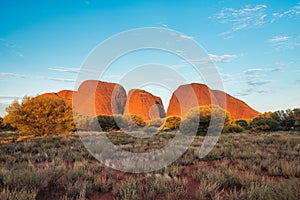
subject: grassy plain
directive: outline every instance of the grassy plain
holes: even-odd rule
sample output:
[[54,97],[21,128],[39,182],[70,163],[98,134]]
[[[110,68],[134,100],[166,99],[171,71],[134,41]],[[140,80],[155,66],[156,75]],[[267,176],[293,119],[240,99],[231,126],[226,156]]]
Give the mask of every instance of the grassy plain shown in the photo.
[[[59,137],[33,138],[14,132],[0,132],[0,200],[10,199],[27,200],[33,199],[44,200],[92,199],[90,200],[111,199],[141,200],[154,199],[162,200],[167,199],[300,199],[300,133],[275,132],[271,133],[253,133],[245,132],[237,134],[222,134],[212,151],[203,159],[198,159],[198,152],[203,140],[203,136],[197,136],[188,150],[174,163],[162,169],[147,174],[137,174],[125,173],[106,167],[90,155],[77,134],[67,137]],[[126,150],[135,152],[148,151],[162,147],[174,136],[174,132],[163,132],[150,139],[136,139],[126,136],[122,133],[112,133],[108,136],[112,142]]]

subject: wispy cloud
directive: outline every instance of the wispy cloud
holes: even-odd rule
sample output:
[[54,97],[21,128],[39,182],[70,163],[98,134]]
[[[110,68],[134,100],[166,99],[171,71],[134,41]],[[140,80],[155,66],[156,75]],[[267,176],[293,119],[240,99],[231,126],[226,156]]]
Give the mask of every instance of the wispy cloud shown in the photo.
[[247,89],[243,91],[238,92],[235,94],[233,95],[239,97],[243,96],[247,96],[255,94],[265,94],[270,92],[267,90],[260,89],[254,88],[249,88],[251,89]]
[[272,44],[272,46],[274,46],[276,50],[291,49],[300,46],[300,36],[295,37],[287,36],[276,36],[274,37],[269,39],[268,42]]
[[83,68],[67,67],[50,67],[52,68],[48,68],[48,70],[59,72],[66,73],[72,73],[76,74],[81,73],[89,75],[89,74],[93,75],[98,74],[100,75],[103,71],[99,70],[92,70]]
[[256,94],[263,94],[271,92],[266,88],[269,88],[265,86],[273,82],[269,75],[272,73],[283,71],[283,67],[279,66],[281,67],[265,68],[250,68],[244,71],[239,75],[243,80],[243,82],[247,85],[245,90],[237,93],[236,96],[244,96]]
[[62,72],[77,73],[80,71],[80,68],[73,68],[59,67],[55,67],[53,68],[48,68],[48,70]]
[[235,81],[237,77],[235,75],[223,73],[220,73],[220,75],[222,79],[223,82],[230,82]]
[[281,71],[284,69],[281,67],[276,67],[274,68],[251,68],[244,71],[244,74],[249,75],[260,73],[265,72],[276,72]]
[[17,78],[34,79],[41,79],[54,81],[67,82],[76,82],[76,81],[72,79],[60,78],[51,77],[41,76],[31,75],[25,74],[9,73],[4,72],[0,72],[0,79],[1,77],[4,78]]
[[288,36],[276,36],[268,40],[269,42],[274,43],[280,42],[284,42],[290,39],[289,38]]
[[273,82],[270,80],[260,80],[260,79],[256,77],[253,79],[249,78],[249,80],[247,80],[247,84],[253,86],[258,86],[267,84]]
[[275,19],[279,18],[288,17],[296,17],[300,15],[300,2],[298,2],[297,5],[294,6],[287,10],[286,11],[273,13],[272,15]]
[[76,82],[76,81],[72,79],[60,78],[46,77],[45,78],[45,79],[53,81],[66,82],[72,82],[70,83]]
[[192,38],[194,37],[190,36],[184,34],[182,34],[181,33],[180,38],[185,39],[194,39]]
[[227,8],[222,9],[220,13],[217,14],[212,17],[211,18],[222,24],[229,24],[231,27],[231,29],[226,31],[226,32],[221,33],[221,35],[227,35],[237,31],[241,31],[242,30],[255,28],[262,27],[266,22],[265,17],[266,19],[267,14],[266,13],[267,5],[257,5],[253,7],[249,5],[248,5],[241,9]]
[[[197,60],[182,60],[183,63],[187,65],[193,64],[194,65],[206,65],[211,66],[212,62],[212,61],[216,63],[227,63],[232,61],[237,58],[238,58],[238,56],[233,54],[215,55],[217,54],[208,54],[209,57],[206,57],[200,58]],[[180,66],[181,68],[181,63]]]
[[20,74],[14,73],[10,73],[0,72],[0,77],[5,77],[3,78],[8,77],[23,78],[28,78],[29,76],[30,75]]
[[[254,6],[255,7],[248,5],[243,8],[239,9],[231,8],[224,8],[218,13],[211,17],[210,18],[216,21],[221,24],[226,24],[230,26],[230,29],[220,34],[222,36],[226,36],[226,38],[232,38],[231,34],[234,32],[243,30],[263,27],[266,24],[272,23],[281,18],[295,18],[300,16],[300,1],[294,6],[287,10],[279,12],[274,12],[268,15],[266,10],[268,9],[267,5],[262,4]],[[288,38],[282,38],[278,37],[273,39],[283,40]]]
[[230,62],[238,57],[237,55],[231,54],[218,55],[212,54],[208,54],[209,56],[214,62],[219,63],[226,63]]
[[0,96],[0,100],[10,100],[21,99],[24,97],[12,96]]

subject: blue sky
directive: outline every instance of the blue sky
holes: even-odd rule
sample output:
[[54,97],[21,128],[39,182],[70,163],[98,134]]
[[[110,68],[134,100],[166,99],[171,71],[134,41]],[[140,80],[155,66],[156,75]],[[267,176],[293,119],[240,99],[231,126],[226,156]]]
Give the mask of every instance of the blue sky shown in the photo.
[[[225,92],[241,99],[260,112],[299,107],[300,93],[299,94],[300,79],[300,2],[296,1],[157,1],[100,1],[90,0],[58,1],[54,0],[36,1],[6,1],[0,0],[0,105],[2,109],[13,100],[28,95],[32,96],[46,92],[58,91],[62,89],[74,89],[74,81],[83,62],[94,48],[100,43],[113,35],[130,29],[146,27],[159,27],[173,29],[182,33],[199,43],[208,53],[216,65],[223,80]],[[116,82],[121,74],[123,65],[129,65],[142,57],[137,54],[115,64],[115,68],[103,79],[107,81]],[[188,82],[202,81],[190,73],[186,73],[186,78]],[[166,93],[163,97],[166,105],[170,93]],[[149,59],[147,52],[143,52],[143,59]],[[158,95],[162,94],[152,88],[152,92]]]

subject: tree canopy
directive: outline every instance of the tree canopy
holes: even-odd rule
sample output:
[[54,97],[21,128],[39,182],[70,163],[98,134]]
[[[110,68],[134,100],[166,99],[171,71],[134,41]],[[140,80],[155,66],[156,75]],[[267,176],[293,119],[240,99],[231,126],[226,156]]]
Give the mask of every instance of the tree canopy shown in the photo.
[[[231,121],[231,118],[230,113],[216,105],[209,105],[207,106],[202,106],[193,108],[187,113],[186,117],[182,122],[180,128],[182,132],[187,133],[191,132],[192,131],[197,131],[197,135],[204,135],[208,132],[208,127],[211,126],[217,130],[221,127],[228,125]],[[212,119],[214,123],[212,125],[211,123]]]
[[36,97],[24,97],[21,103],[14,101],[11,105],[6,108],[7,114],[4,119],[4,123],[7,123],[21,131],[26,133],[30,133],[39,136],[66,134],[74,130],[73,115],[71,106],[65,103],[62,99],[58,98],[42,96]]

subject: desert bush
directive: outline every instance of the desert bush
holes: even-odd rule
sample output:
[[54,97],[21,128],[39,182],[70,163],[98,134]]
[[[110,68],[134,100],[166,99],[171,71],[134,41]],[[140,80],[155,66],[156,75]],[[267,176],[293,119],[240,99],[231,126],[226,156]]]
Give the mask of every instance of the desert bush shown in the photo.
[[284,111],[284,110],[275,111],[274,113],[271,113],[271,118],[279,122],[282,129],[287,131],[291,130],[294,126],[295,124],[295,120],[294,111],[290,110],[292,109],[288,109]]
[[142,127],[145,127],[147,125],[146,123],[141,116],[135,115],[125,114],[123,115],[116,115],[115,114],[114,119],[118,127],[123,130],[137,130]]
[[3,188],[0,192],[0,199],[3,200],[35,200],[36,198],[37,192],[36,190],[32,190],[20,189],[21,190],[15,189]]
[[143,130],[145,134],[154,134],[158,132],[159,131],[158,128],[152,127],[148,127],[148,126],[143,129]]
[[203,179],[201,183],[196,192],[196,198],[199,199],[220,199],[220,192],[218,192],[218,191],[220,187],[217,182],[211,182],[206,179]]
[[242,120],[237,120],[234,122],[235,124],[240,126],[246,130],[250,129],[249,128],[249,125],[247,121],[248,120],[246,120],[240,119]]
[[3,118],[1,116],[0,119],[0,131],[14,131],[17,129],[13,127],[9,124],[7,123],[5,123],[3,122]]
[[250,126],[251,130],[257,132],[262,131],[266,132],[271,131],[276,131],[281,129],[279,122],[271,118],[256,117],[250,122]]
[[181,118],[178,116],[170,116],[166,118],[165,121],[163,128],[163,130],[175,130],[179,128],[181,122]]
[[114,192],[114,198],[117,199],[125,199],[137,200],[142,198],[143,197],[142,194],[143,190],[142,189],[143,186],[140,179],[136,179],[130,178],[125,181],[124,181],[119,185],[114,187],[113,194]]
[[297,108],[293,110],[294,114],[295,121],[294,126],[296,130],[300,131],[300,108]]
[[102,130],[103,131],[107,131],[118,130],[120,129],[117,124],[113,116],[99,115],[97,118],[99,123]]
[[248,199],[266,200],[271,199],[299,199],[300,195],[300,193],[298,189],[300,184],[295,181],[291,181],[287,181],[270,183],[271,182],[261,181],[255,181],[251,183],[250,184],[247,188],[247,195]]
[[245,130],[244,128],[239,125],[235,124],[231,124],[224,126],[224,127],[222,131],[224,133],[239,133]]
[[97,117],[81,115],[76,115],[74,116],[74,120],[76,127],[76,129],[79,131],[100,131],[102,130],[99,124]]
[[165,118],[156,118],[154,119],[153,119],[148,122],[148,126],[150,127],[159,128],[164,124],[165,120]]
[[187,190],[187,179],[179,179],[177,178],[173,179],[168,176],[161,176],[159,173],[159,176],[152,176],[144,178],[130,178],[121,182],[121,183],[114,186],[113,191],[115,199],[130,199],[135,200],[143,199],[148,200],[155,199],[159,196],[164,198],[162,199],[169,199],[172,197],[176,199],[182,199],[185,197]]
[[268,170],[269,175],[274,176],[281,176],[287,178],[300,177],[300,168],[299,161],[295,162],[288,162],[284,160],[280,160],[275,163],[269,163],[266,167]]
[[[230,123],[231,119],[230,114],[223,109],[216,105],[210,105],[208,106],[203,106],[192,108],[187,114],[180,127],[180,129],[183,133],[187,134],[191,133],[195,131],[197,132],[197,135],[204,135],[208,132],[208,127],[211,126],[211,128],[215,128],[216,130],[221,129],[223,125],[227,125]],[[210,124],[210,123],[212,119],[214,120],[214,124]]]
[[53,135],[60,134],[67,134],[74,130],[73,115],[71,106],[67,105],[61,98],[45,97],[41,96],[33,98],[28,97],[24,97],[20,105],[18,101],[14,101],[11,105],[6,108],[7,114],[4,119],[4,123],[8,123],[15,127],[19,130],[26,133],[31,133],[37,136]]
[[94,191],[100,192],[103,193],[109,192],[112,188],[113,180],[112,175],[108,173],[104,173],[99,176],[95,176],[94,178],[94,182],[93,187]]

